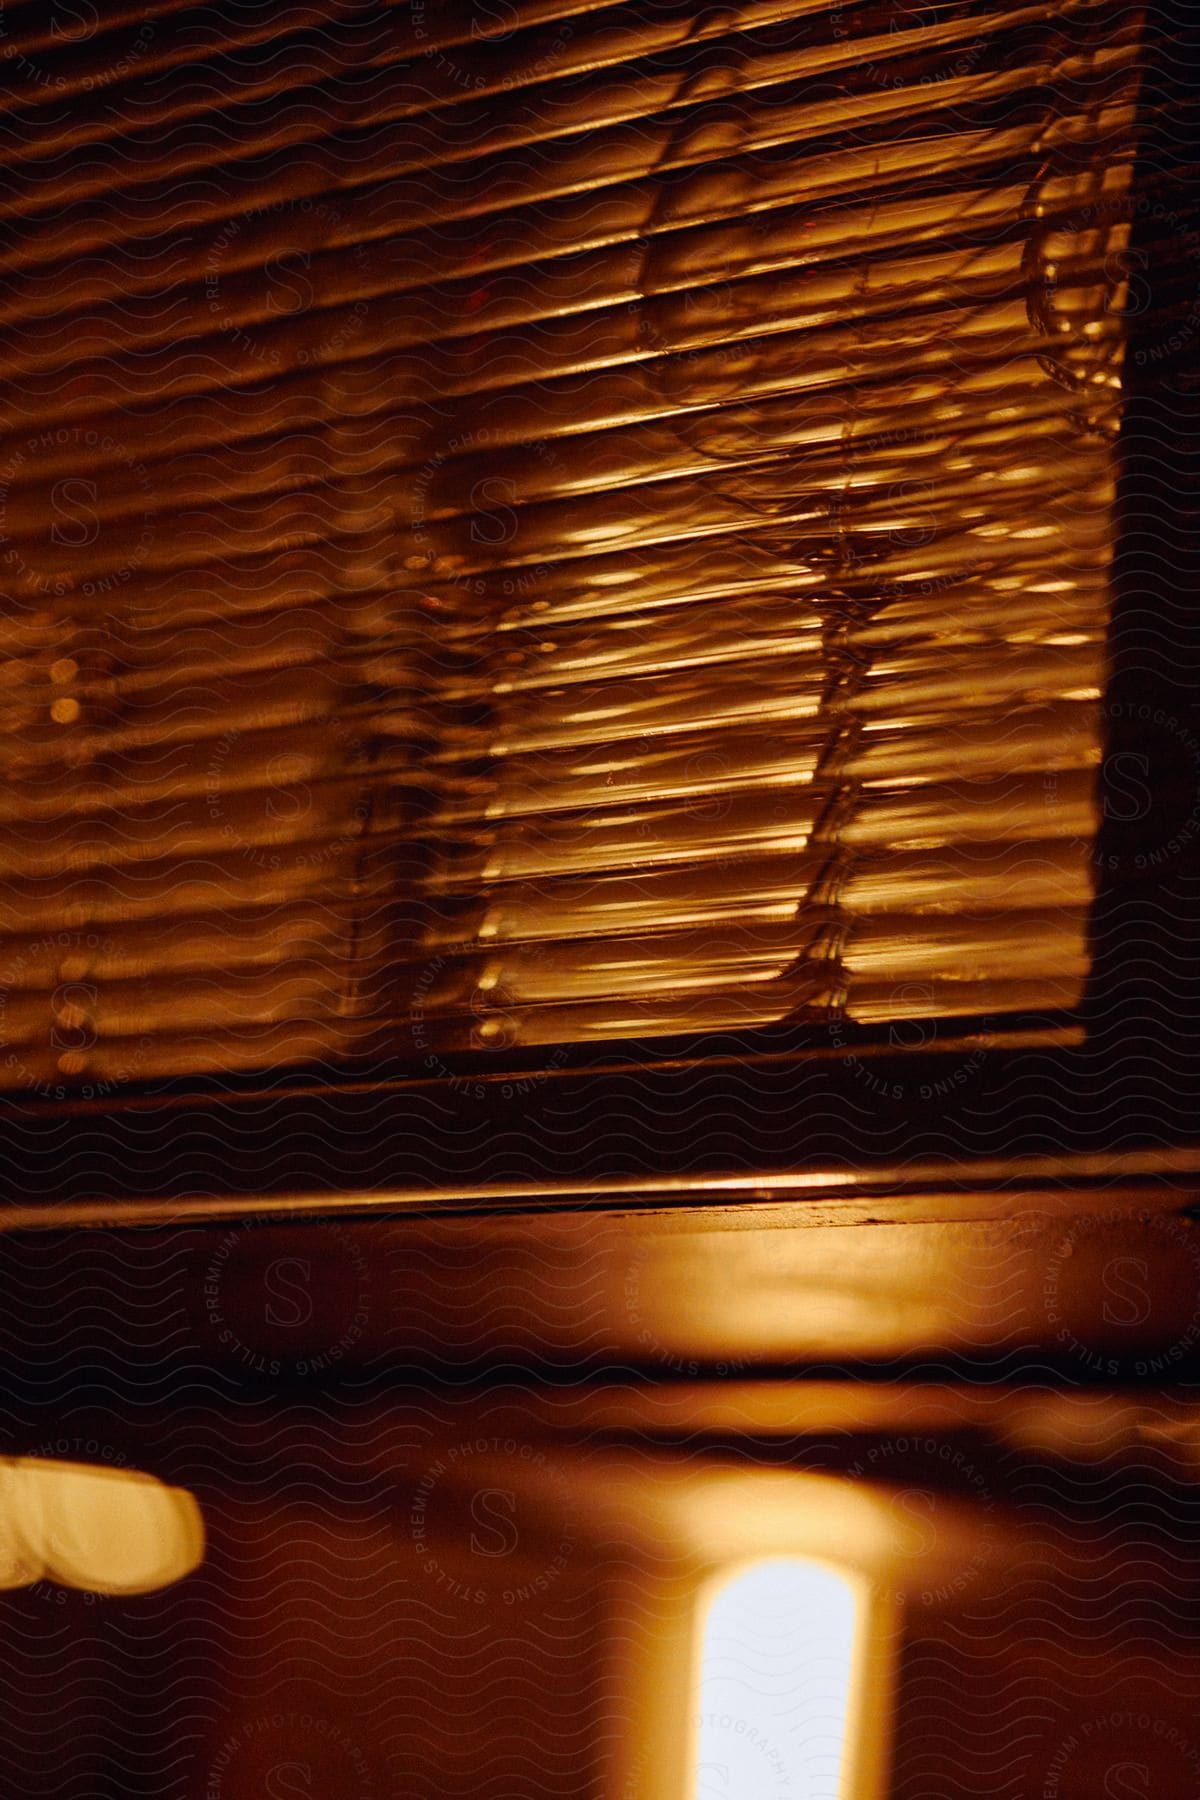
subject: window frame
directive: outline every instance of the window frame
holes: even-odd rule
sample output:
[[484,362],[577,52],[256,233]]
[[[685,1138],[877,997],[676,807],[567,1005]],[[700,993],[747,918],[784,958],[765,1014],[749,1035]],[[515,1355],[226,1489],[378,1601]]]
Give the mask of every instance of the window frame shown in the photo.
[[[624,1145],[614,1137],[601,1154],[613,1177],[645,1171],[649,1143],[656,1174],[695,1167],[696,1139],[661,1126],[700,1108],[708,1168],[790,1168],[829,1151],[865,1166],[893,1155],[945,1154],[947,1141],[973,1155],[1087,1152],[1112,1143],[1198,1143],[1200,1052],[1181,1000],[1196,972],[1187,945],[1200,941],[1200,832],[1189,829],[1200,791],[1168,741],[1147,741],[1143,722],[1158,717],[1200,742],[1200,645],[1184,631],[1179,595],[1200,589],[1200,555],[1188,493],[1189,465],[1200,464],[1200,347],[1186,329],[1174,349],[1159,355],[1162,320],[1177,317],[1200,290],[1200,197],[1189,183],[1200,149],[1194,94],[1199,50],[1176,0],[1149,20],[1131,251],[1145,283],[1145,308],[1131,318],[1116,508],[1107,741],[1098,779],[1102,815],[1092,922],[1093,972],[1080,1013],[913,1022],[906,1042],[885,1028],[786,1024],[764,1030],[447,1056],[433,1070],[396,1060],[340,1069],[291,1067],[254,1076],[210,1078],[41,1096],[0,1095],[11,1190],[22,1198],[108,1192],[279,1191],[298,1187],[381,1186],[413,1175],[450,1184],[488,1177],[468,1146],[506,1137],[505,1174],[534,1182],[595,1165],[598,1120],[631,1117]],[[1148,822],[1122,806],[1123,758],[1133,754],[1155,802]],[[1154,861],[1163,820],[1186,816],[1189,828],[1165,860]],[[1154,203],[1165,195],[1177,257],[1164,259]],[[957,1105],[955,1071],[977,1056],[964,1104]],[[323,1155],[310,1155],[315,1130]]]

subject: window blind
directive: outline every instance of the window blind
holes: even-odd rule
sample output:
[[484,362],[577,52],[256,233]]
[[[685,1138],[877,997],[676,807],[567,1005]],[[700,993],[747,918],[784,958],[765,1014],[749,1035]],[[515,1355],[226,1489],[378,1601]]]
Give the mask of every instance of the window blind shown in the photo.
[[733,1029],[798,1019],[874,1022],[1072,1006],[1086,973],[1127,222],[1141,21],[1127,6],[1069,3],[577,5],[551,0],[273,7],[261,16],[160,2],[56,22],[33,4],[3,9],[10,106],[0,125],[0,303],[8,333],[0,401],[0,668],[9,726],[0,909],[0,1082],[33,1093],[215,1071]]

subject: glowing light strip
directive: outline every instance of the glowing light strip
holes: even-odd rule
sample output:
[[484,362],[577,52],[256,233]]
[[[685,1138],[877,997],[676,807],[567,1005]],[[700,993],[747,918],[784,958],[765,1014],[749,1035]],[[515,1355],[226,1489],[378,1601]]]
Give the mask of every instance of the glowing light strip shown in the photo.
[[776,1794],[792,1800],[846,1800],[847,1746],[860,1607],[855,1585],[831,1568],[799,1557],[763,1560],[744,1567],[716,1592],[703,1625],[692,1800],[767,1800]]

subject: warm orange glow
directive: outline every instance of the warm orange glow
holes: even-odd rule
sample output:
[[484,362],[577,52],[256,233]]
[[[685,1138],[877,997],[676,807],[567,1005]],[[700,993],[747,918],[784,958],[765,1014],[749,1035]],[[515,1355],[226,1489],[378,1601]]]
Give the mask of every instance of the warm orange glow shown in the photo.
[[[11,380],[0,460],[0,686],[10,747],[0,993],[0,1090],[90,1106],[109,1086],[287,1066],[349,1073],[378,1054],[431,1073],[445,1057],[806,1025],[898,1047],[896,1023],[1059,1014],[1076,1009],[1088,981],[1116,477],[1143,10],[1080,3],[793,9],[647,8],[570,0],[561,45],[527,56],[555,8],[515,6],[502,33],[423,4],[382,9],[434,87],[391,121],[398,160],[344,174],[361,149],[357,111],[319,124],[332,148],[290,158],[258,115],[181,211],[146,204],[194,178],[166,84],[79,127],[88,153],[60,168],[58,126],[31,127],[28,179],[54,178],[5,253]],[[117,80],[106,29],[55,45],[66,94]],[[318,132],[306,82],[285,56],[268,85],[290,133]],[[51,81],[35,5],[3,43],[21,82]],[[730,32],[738,46],[717,95],[669,62]],[[195,117],[225,143],[228,98],[201,85]],[[1055,92],[1056,104],[992,116],[1003,95]],[[457,106],[473,94],[486,111],[477,141]],[[944,1032],[905,1036],[943,1053]]]
[[113,1595],[134,1595],[150,1592],[179,1580],[198,1566],[204,1554],[204,1529],[198,1505],[191,1494],[136,1471],[29,1458],[0,1461],[0,1587],[12,1589],[46,1578],[67,1587]]
[[861,1628],[859,1594],[851,1580],[826,1566],[800,1557],[763,1560],[742,1568],[716,1592],[703,1623],[693,1786],[693,1799],[759,1800],[772,1793],[788,1794],[795,1800],[833,1800],[846,1793],[847,1751],[857,1639]]

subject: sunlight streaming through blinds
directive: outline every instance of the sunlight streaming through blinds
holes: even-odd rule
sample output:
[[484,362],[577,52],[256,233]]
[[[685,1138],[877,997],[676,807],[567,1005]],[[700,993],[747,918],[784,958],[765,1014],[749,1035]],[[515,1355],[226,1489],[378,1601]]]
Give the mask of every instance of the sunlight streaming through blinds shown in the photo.
[[164,2],[138,55],[119,17],[79,48],[42,40],[35,7],[8,22],[15,88],[0,134],[0,265],[9,346],[0,398],[0,667],[9,740],[0,907],[0,1081],[39,1094],[195,1072],[390,1058],[845,1018],[863,1022],[1073,1006],[1086,975],[1130,172],[1140,16],[1099,0],[939,0],[926,6],[754,0],[715,10],[519,0],[494,27],[457,6],[356,8],[323,30],[285,3],[233,54],[212,22]]

